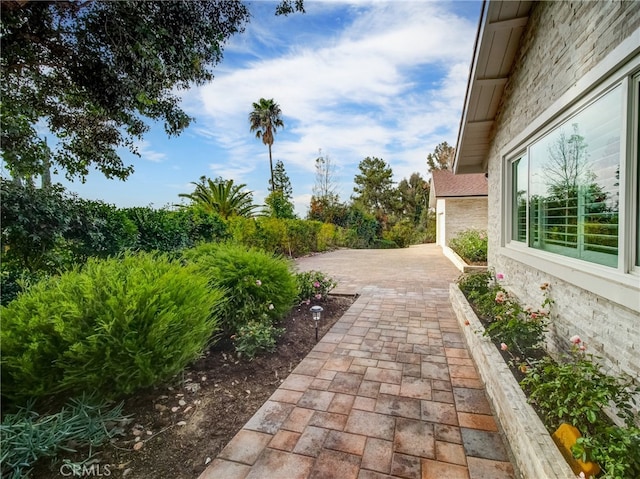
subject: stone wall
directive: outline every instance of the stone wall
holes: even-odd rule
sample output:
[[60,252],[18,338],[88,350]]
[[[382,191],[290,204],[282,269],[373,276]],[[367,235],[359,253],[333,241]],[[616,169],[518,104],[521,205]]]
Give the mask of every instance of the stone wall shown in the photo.
[[486,197],[469,197],[467,198],[446,198],[445,227],[445,244],[440,246],[448,245],[450,239],[454,237],[462,231],[472,229],[487,230],[488,206],[488,201]]
[[552,331],[550,342],[551,349],[559,350],[568,347],[568,337],[578,333],[585,341],[590,351],[603,357],[605,366],[617,372],[623,371],[635,377],[640,377],[640,313],[576,286],[568,277],[555,277],[544,271],[506,257],[501,246],[502,239],[503,211],[501,207],[503,159],[506,145],[519,135],[620,43],[640,26],[640,3],[618,2],[541,2],[534,5],[511,76],[507,85],[494,131],[488,162],[489,184],[489,265],[506,276],[506,286],[524,302],[538,307],[541,300],[539,285],[545,281],[551,284],[551,297],[554,301]]

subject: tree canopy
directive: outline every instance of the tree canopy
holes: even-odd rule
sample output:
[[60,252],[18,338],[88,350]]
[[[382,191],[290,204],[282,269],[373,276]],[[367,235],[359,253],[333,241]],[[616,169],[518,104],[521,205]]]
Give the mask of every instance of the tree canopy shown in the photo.
[[271,183],[271,192],[265,200],[267,207],[267,215],[278,218],[295,218],[294,210],[295,206],[293,202],[293,192],[291,182],[285,170],[284,164],[280,159],[276,163],[273,174],[273,183]]
[[427,155],[427,163],[429,171],[438,170],[448,170],[452,167],[455,154],[455,148],[451,146],[446,141],[439,144],[435,147],[434,152]]
[[189,194],[179,194],[179,196],[191,200],[192,204],[203,209],[206,212],[219,214],[222,218],[227,219],[233,216],[241,216],[250,217],[259,206],[253,204],[253,195],[251,191],[244,190],[246,184],[235,185],[233,180],[212,180],[202,176],[199,183],[191,182],[195,187],[194,192]]
[[[51,166],[56,170],[63,170],[68,178],[84,178],[93,166],[109,178],[125,179],[133,170],[132,165],[125,165],[118,152],[122,147],[138,155],[136,144],[149,128],[144,119],[162,123],[168,135],[177,135],[187,127],[192,119],[180,107],[177,91],[210,81],[213,77],[211,68],[222,60],[224,46],[231,36],[242,31],[251,15],[243,2],[222,0],[147,1],[122,0],[118,1],[21,1],[1,3],[0,39],[2,78],[0,85],[2,123],[0,137],[1,153],[7,167],[14,177],[42,174]],[[286,14],[304,10],[302,1],[284,0],[277,6],[276,14]],[[47,135],[56,137],[47,143]]]
[[285,127],[281,117],[282,113],[280,106],[272,99],[261,98],[259,101],[252,104],[253,109],[249,115],[250,131],[256,133],[256,138],[261,139],[263,144],[267,145],[269,154],[270,174],[270,185],[273,192],[274,180],[274,173],[272,157],[272,146],[274,142],[274,136],[278,128]]
[[354,179],[355,184],[353,200],[360,204],[369,212],[378,216],[388,214],[394,210],[397,196],[397,192],[393,187],[393,173],[391,167],[386,164],[384,160],[376,157],[367,157],[359,163],[360,174],[357,174]]

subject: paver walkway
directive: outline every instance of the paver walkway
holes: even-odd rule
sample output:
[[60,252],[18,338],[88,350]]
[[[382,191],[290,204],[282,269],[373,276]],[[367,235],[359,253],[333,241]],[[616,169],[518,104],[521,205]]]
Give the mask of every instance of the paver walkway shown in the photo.
[[459,274],[436,245],[422,245],[400,250],[344,250],[297,260],[299,271],[319,270],[341,282],[336,293],[361,293],[359,298],[201,475],[199,479],[302,479],[306,478],[365,479],[397,478],[414,479],[501,479],[515,476],[480,381],[448,301],[448,286]]

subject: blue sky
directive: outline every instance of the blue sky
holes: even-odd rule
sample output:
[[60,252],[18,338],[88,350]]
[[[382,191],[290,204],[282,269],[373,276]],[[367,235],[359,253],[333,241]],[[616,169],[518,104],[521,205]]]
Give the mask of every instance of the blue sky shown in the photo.
[[396,182],[416,171],[427,177],[426,157],[442,140],[455,145],[480,10],[481,2],[408,0],[382,1],[305,1],[306,14],[275,17],[275,2],[262,1],[248,3],[253,17],[243,33],[234,37],[225,47],[223,61],[212,70],[216,78],[209,84],[181,92],[183,107],[196,121],[177,138],[167,138],[161,126],[155,125],[139,145],[140,159],[124,151],[122,157],[136,169],[126,182],[104,179],[100,173],[91,171],[85,183],[60,181],[83,198],[98,199],[123,207],[151,205],[158,208],[181,202],[178,193],[191,193],[193,183],[203,175],[213,178],[219,176],[246,184],[259,204],[267,194],[269,173],[268,150],[249,130],[248,117],[253,103],[261,98],[273,98],[282,109],[285,128],[277,132],[273,148],[273,161],[282,160],[292,183],[297,214],[306,215],[315,179],[314,162],[321,150],[336,167],[335,181],[342,201],[348,200],[353,191],[353,181],[359,162],[367,156],[381,157],[392,167]]

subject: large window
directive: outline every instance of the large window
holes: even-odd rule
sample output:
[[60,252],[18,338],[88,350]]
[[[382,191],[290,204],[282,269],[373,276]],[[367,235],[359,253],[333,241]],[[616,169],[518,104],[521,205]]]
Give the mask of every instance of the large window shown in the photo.
[[[519,245],[614,268],[620,267],[619,257],[625,254],[622,246],[626,238],[630,239],[636,266],[640,255],[640,221],[637,189],[638,177],[638,119],[640,91],[640,75],[628,80],[623,80],[591,100],[576,107],[560,120],[531,139],[519,155],[513,156],[508,165],[510,209],[509,241]],[[632,210],[633,230],[624,224],[625,205]],[[635,138],[632,147],[627,141],[629,134]],[[626,178],[633,178],[624,189],[623,182]]]

